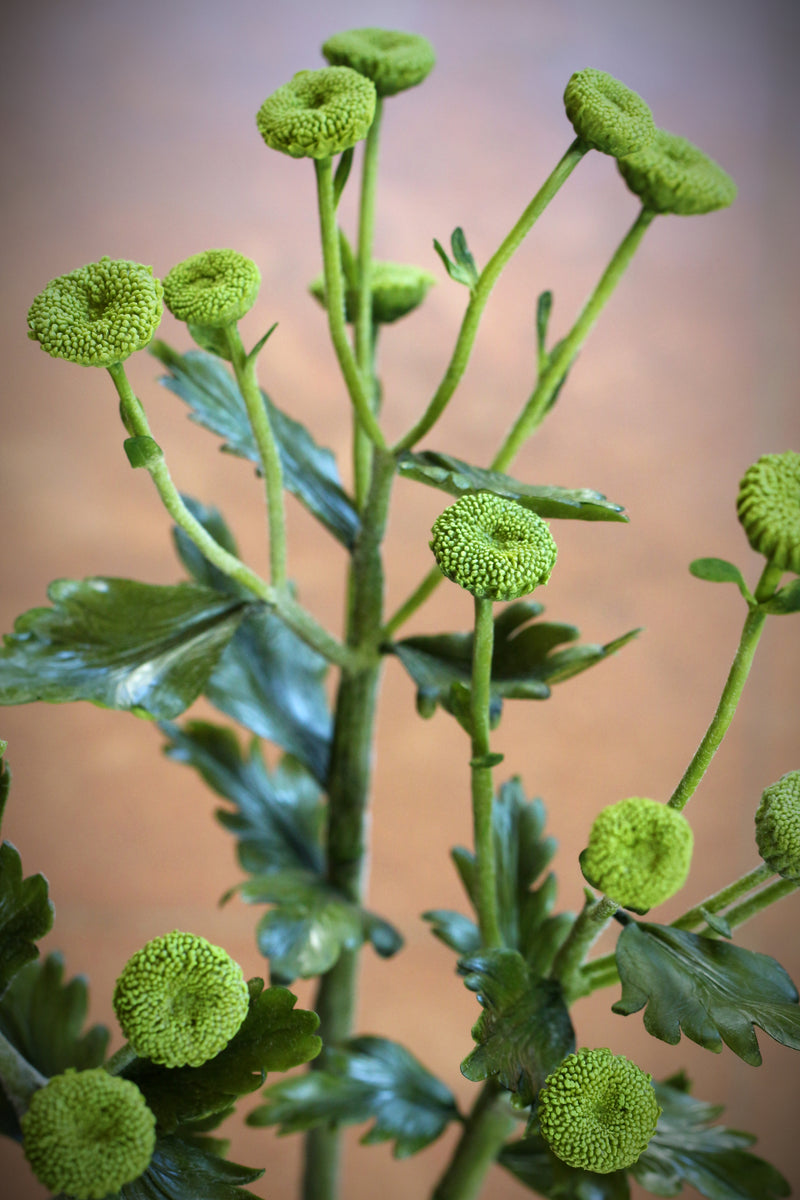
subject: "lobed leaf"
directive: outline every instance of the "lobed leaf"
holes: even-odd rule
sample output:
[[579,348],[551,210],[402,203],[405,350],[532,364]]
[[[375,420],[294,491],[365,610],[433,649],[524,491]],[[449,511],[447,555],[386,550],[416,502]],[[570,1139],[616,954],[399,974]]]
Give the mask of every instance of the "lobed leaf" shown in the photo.
[[16,974],[39,953],[36,943],[53,927],[53,905],[49,899],[47,881],[41,873],[24,878],[20,854],[10,842],[4,841],[0,847],[0,997],[4,993]]
[[532,1135],[508,1144],[500,1151],[497,1161],[521,1183],[547,1200],[630,1200],[630,1189],[626,1172],[622,1170],[602,1175],[569,1166],[558,1159],[539,1135]]
[[105,1200],[196,1200],[201,1197],[205,1200],[256,1200],[255,1194],[245,1190],[240,1185],[253,1182],[264,1174],[264,1170],[245,1167],[222,1159],[212,1152],[180,1137],[168,1136],[158,1138],[153,1157],[145,1173]]

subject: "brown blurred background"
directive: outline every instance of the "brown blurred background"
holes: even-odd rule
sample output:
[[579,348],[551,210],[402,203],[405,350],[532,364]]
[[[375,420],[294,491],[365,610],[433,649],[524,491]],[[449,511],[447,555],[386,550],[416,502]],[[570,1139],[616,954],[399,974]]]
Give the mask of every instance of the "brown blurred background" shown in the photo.
[[[262,360],[262,382],[276,400],[336,451],[349,478],[346,406],[321,312],[305,291],[320,265],[311,165],[265,150],[253,121],[263,98],[299,69],[323,65],[317,47],[332,31],[373,24],[425,33],[438,49],[438,65],[427,83],[386,105],[376,254],[434,269],[440,280],[422,310],[383,336],[381,363],[388,434],[398,437],[421,412],[449,356],[467,293],[445,278],[430,245],[462,224],[479,263],[485,262],[572,138],[560,98],[571,72],[590,65],[610,71],[646,96],[660,125],[691,138],[730,171],[741,189],[735,206],[714,216],[658,220],[588,343],[548,424],[520,455],[513,472],[526,480],[597,488],[628,507],[630,526],[558,522],[559,563],[544,598],[550,618],[577,623],[588,641],[606,641],[639,624],[646,632],[615,659],[557,690],[549,703],[509,703],[496,739],[506,769],[547,802],[565,906],[581,903],[577,856],[598,809],[632,793],[668,797],[712,715],[740,630],[744,607],[735,589],[696,582],[686,565],[701,554],[733,558],[753,583],[760,569],[735,520],[737,480],[759,454],[797,447],[797,82],[790,50],[797,24],[790,5],[771,0],[544,0],[345,2],[46,0],[10,17],[3,54],[3,384],[0,492],[4,530],[0,629],[43,600],[50,579],[105,573],[167,583],[179,579],[165,517],[145,474],[128,470],[111,385],[105,373],[51,360],[26,339],[25,310],[47,280],[106,254],[153,264],[157,275],[203,247],[234,246],[261,265],[262,296],[243,326],[250,342],[275,320],[281,324]],[[43,948],[64,950],[68,972],[91,977],[91,1019],[113,1023],[109,996],[121,964],[148,938],[181,926],[223,943],[251,975],[265,971],[252,935],[260,911],[216,901],[240,876],[231,839],[212,818],[217,802],[187,769],[164,760],[154,728],[132,717],[81,705],[4,710],[0,725],[16,777],[3,833],[20,847],[26,871],[48,876],[58,919]],[[475,1090],[457,1072],[479,1008],[453,972],[454,959],[418,918],[427,907],[464,907],[447,849],[470,838],[465,737],[449,717],[416,718],[410,681],[389,662],[379,729],[370,905],[401,927],[407,948],[389,964],[365,952],[360,1030],[402,1040],[468,1104]],[[563,335],[637,210],[610,158],[586,158],[499,282],[458,397],[427,444],[485,464],[518,410],[533,381],[535,295],[548,286],[555,291],[554,335]],[[751,819],[763,787],[797,766],[798,620],[769,622],[734,728],[688,811],[698,839],[694,869],[684,895],[662,909],[666,920],[757,863]],[[609,1011],[616,987],[579,1004],[576,1013],[579,1045],[609,1045],[660,1077],[685,1067],[699,1097],[727,1104],[725,1123],[758,1133],[758,1149],[799,1185],[797,1058],[762,1035],[762,1068],[687,1043],[669,1048]],[[253,566],[266,569],[261,493],[248,466],[219,453],[214,440],[187,421],[183,404],[157,385],[154,361],[139,354],[130,371],[180,488],[224,510]],[[425,1197],[456,1136],[453,1129],[428,1151],[398,1165],[386,1147],[349,1146],[345,1199]],[[400,482],[389,537],[388,605],[392,611],[429,567],[428,528],[445,501],[430,489]],[[290,566],[305,603],[333,628],[341,627],[343,555],[292,501]],[[253,1192],[277,1200],[294,1196],[298,1142],[232,1125],[234,1160],[268,1168]],[[740,944],[774,955],[800,981],[800,900],[794,896],[741,931]],[[467,628],[469,599],[447,584],[407,631]],[[0,1143],[2,1200],[43,1197],[15,1144]],[[498,1169],[485,1192],[500,1200],[527,1193]],[[166,316],[160,334],[185,349],[185,332]],[[302,1004],[311,1004],[311,986],[297,985]],[[343,209],[353,229],[353,195]]]

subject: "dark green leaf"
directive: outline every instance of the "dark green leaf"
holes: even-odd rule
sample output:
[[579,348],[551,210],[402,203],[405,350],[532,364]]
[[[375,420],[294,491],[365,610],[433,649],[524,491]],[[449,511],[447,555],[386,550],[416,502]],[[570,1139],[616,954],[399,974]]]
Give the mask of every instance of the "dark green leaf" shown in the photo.
[[244,1190],[240,1185],[253,1182],[264,1174],[264,1170],[249,1168],[223,1160],[213,1153],[179,1137],[160,1137],[157,1142],[154,1155],[145,1173],[105,1200],[200,1200],[244,1200],[249,1197],[256,1199],[254,1193]]
[[205,689],[206,696],[217,708],[258,735],[272,741],[303,763],[323,786],[327,773],[332,723],[323,683],[328,665],[324,658],[308,646],[269,609],[261,607],[250,613],[223,654]]
[[474,466],[447,454],[431,451],[405,452],[398,458],[398,472],[402,477],[424,483],[457,497],[483,491],[514,500],[543,518],[568,518],[589,521],[628,521],[622,507],[609,501],[601,493],[588,489],[569,489],[556,486],[526,484],[502,473]]
[[43,875],[37,874],[23,878],[21,858],[15,847],[7,841],[0,844],[0,997],[20,969],[38,956],[37,942],[53,927],[53,906],[49,899],[47,881]]
[[782,588],[759,607],[771,614],[784,615],[800,611],[800,577],[788,585]]
[[558,981],[536,978],[519,952],[501,948],[461,960],[458,965],[466,986],[477,993],[484,1010],[472,1030],[472,1035],[478,1045],[460,1065],[465,1077],[475,1082],[496,1078],[503,1087],[515,1094],[521,1106],[531,1104],[547,1077],[575,1047],[574,1032]]
[[[161,382],[189,405],[191,419],[224,439],[223,449],[258,464],[259,455],[242,397],[225,364],[214,356],[200,351],[191,351],[182,356],[157,339],[148,348],[171,373]],[[262,393],[281,461],[285,487],[319,519],[339,541],[349,548],[353,546],[358,527],[358,517],[352,502],[343,490],[334,458],[330,451],[318,446],[304,427],[281,411]]]
[[324,866],[322,835],[324,812],[318,785],[300,763],[287,755],[273,772],[265,764],[258,742],[253,739],[248,758],[243,756],[238,740],[232,731],[206,722],[190,722],[183,727],[165,724],[161,727],[170,740],[164,750],[170,758],[194,767],[217,794],[232,802],[236,811],[218,809],[216,815],[221,824],[237,837],[239,861],[246,871],[256,874],[292,867],[322,873]]
[[467,247],[466,240],[462,229],[458,226],[451,236],[451,247],[455,261],[451,260],[447,253],[436,238],[433,242],[434,248],[450,278],[455,281],[463,284],[472,290],[478,278],[478,272],[473,258]]
[[[176,526],[171,530],[178,557],[196,582],[226,594],[252,600],[252,593],[209,562],[195,544],[182,529]],[[238,549],[234,538],[219,510],[212,506],[207,506],[187,495],[182,495],[182,499],[191,513],[223,549],[238,558]]]
[[140,468],[148,469],[164,459],[162,448],[149,436],[138,436],[125,439],[123,446],[131,467],[135,469]]
[[311,1060],[319,1053],[321,1042],[315,1032],[320,1020],[314,1012],[293,1009],[297,998],[284,988],[264,988],[260,978],[249,981],[250,1005],[247,1017],[235,1036],[215,1058],[198,1067],[168,1068],[137,1058],[123,1073],[137,1084],[157,1118],[159,1131],[173,1133],[180,1126],[229,1109],[239,1096],[251,1093],[262,1085],[268,1071],[284,1071]]
[[689,566],[690,573],[700,579],[712,582],[732,582],[737,586],[743,596],[749,603],[753,603],[754,599],[738,567],[726,560],[711,557],[694,560]]
[[724,942],[666,926],[629,921],[617,941],[616,958],[623,990],[621,998],[613,1007],[613,1011],[627,1016],[647,1005],[644,1017],[645,1028],[654,1036],[673,1045],[680,1041],[680,1032],[709,1050],[720,1051],[723,1041],[747,1063],[758,1066],[762,1060],[753,1026],[758,1026],[778,1042],[800,1050],[800,1008],[797,991],[785,970],[771,957]]
[[0,828],[2,827],[2,823],[4,812],[10,789],[11,777],[11,770],[3,756],[8,743],[4,741],[0,743]]
[[185,710],[201,693],[221,655],[251,607],[240,600],[194,584],[160,586],[98,576],[81,581],[60,580],[52,584],[47,593],[55,607],[33,609],[19,617],[0,654],[0,704],[19,704],[39,700],[55,703],[82,700],[121,710],[141,709],[161,719],[171,719]]
[[729,939],[733,936],[730,924],[722,914],[718,913],[713,913],[701,905],[699,910],[702,915],[705,922],[715,932],[721,936]]
[[541,375],[547,364],[548,357],[546,348],[547,332],[553,305],[553,292],[547,289],[538,296],[536,310],[536,327],[539,369],[539,375]]
[[433,934],[451,948],[461,955],[470,955],[479,952],[481,942],[479,930],[475,922],[459,913],[451,910],[436,909],[423,913],[423,919],[430,923]]
[[498,1163],[513,1174],[518,1180],[533,1191],[549,1200],[630,1200],[630,1190],[625,1170],[602,1175],[569,1167],[555,1156],[540,1136],[534,1135],[506,1145],[498,1157]]
[[756,1141],[752,1135],[710,1124],[721,1114],[721,1106],[712,1106],[692,1098],[684,1088],[671,1086],[669,1082],[653,1085],[662,1111],[654,1137],[636,1163],[629,1169],[631,1175],[642,1187],[658,1196],[676,1196],[686,1183],[711,1200],[776,1200],[790,1195],[789,1185],[775,1168],[744,1148]]
[[378,1037],[361,1037],[351,1040],[330,1054],[325,1068],[292,1078],[266,1089],[267,1104],[255,1110],[247,1118],[248,1124],[259,1126],[280,1125],[280,1133],[300,1131],[323,1125],[361,1123],[373,1118],[374,1122],[361,1141],[366,1144],[394,1141],[394,1156],[401,1158],[414,1154],[438,1138],[448,1123],[458,1116],[452,1093],[425,1069],[408,1051],[396,1043]]
[[287,869],[252,878],[234,889],[229,894],[239,893],[246,903],[266,903],[275,905],[260,921],[257,930],[257,941],[262,954],[269,959],[271,978],[287,984],[297,977],[306,978],[325,973],[335,964],[344,949],[356,949],[368,940],[380,956],[389,957],[402,947],[402,939],[397,931],[385,921],[348,900],[316,874],[306,871]]
[[351,170],[354,153],[354,147],[350,147],[341,154],[333,179],[333,187],[334,207],[337,207]]

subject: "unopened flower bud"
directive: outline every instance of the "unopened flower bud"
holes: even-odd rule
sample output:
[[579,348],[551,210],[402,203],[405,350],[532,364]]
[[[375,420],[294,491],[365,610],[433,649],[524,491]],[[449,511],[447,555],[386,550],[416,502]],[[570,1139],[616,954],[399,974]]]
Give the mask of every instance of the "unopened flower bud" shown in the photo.
[[[372,306],[372,319],[375,324],[389,324],[409,314],[422,303],[429,289],[436,281],[434,276],[421,268],[411,265],[377,261],[372,263],[371,280]],[[347,288],[345,295],[346,319],[353,324],[357,318],[358,293],[355,288]],[[320,276],[308,286],[312,295],[324,306],[325,302],[324,278]]]
[[628,155],[646,147],[655,137],[655,126],[650,108],[640,96],[611,75],[599,70],[586,69],[573,74],[564,92],[564,102],[567,115],[579,138],[593,148],[615,157]]
[[629,189],[639,197],[644,207],[656,213],[683,215],[698,215],[729,206],[736,197],[737,189],[733,180],[722,168],[689,141],[659,128],[652,142],[640,151],[618,160],[618,167]]
[[784,775],[775,783],[765,789],[755,816],[757,846],[762,857],[769,867],[786,879],[800,881],[800,771],[793,771]]
[[683,886],[689,873],[693,847],[693,834],[687,819],[674,808],[645,797],[631,797],[609,806],[599,813],[592,826],[587,847],[580,855],[581,868],[586,881],[622,906],[641,913],[667,900]]
[[374,84],[369,79],[348,67],[335,66],[313,71],[301,71],[264,101],[256,117],[257,128],[268,146],[294,157],[328,158],[354,145],[365,137],[374,118],[376,95]]
[[773,566],[800,574],[800,453],[787,451],[781,454],[766,454],[749,467],[741,481],[737,502],[737,513],[752,548],[766,557]]
[[179,263],[168,272],[164,279],[164,301],[170,312],[179,320],[210,329],[220,329],[240,319],[251,309],[257,297],[260,284],[260,272],[255,262],[234,250],[226,249],[215,249],[198,253]]
[[389,96],[419,84],[426,78],[435,64],[435,53],[430,41],[419,35],[376,28],[362,28],[339,33],[326,40],[322,48],[323,54],[330,64],[350,67],[373,81],[378,96]]

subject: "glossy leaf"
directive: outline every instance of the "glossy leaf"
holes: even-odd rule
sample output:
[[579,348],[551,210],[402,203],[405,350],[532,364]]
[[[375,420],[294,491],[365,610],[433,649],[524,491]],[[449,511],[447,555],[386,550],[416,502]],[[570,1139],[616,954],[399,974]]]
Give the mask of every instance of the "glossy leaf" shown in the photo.
[[680,1077],[653,1085],[662,1111],[654,1137],[628,1173],[645,1189],[659,1196],[677,1196],[687,1184],[711,1200],[778,1200],[791,1194],[788,1183],[774,1167],[744,1148],[756,1141],[753,1135],[710,1124],[721,1114],[722,1107],[707,1104],[689,1096],[685,1080]]
[[553,980],[537,978],[519,953],[513,950],[499,949],[463,959],[457,964],[466,986],[477,993],[484,1010],[472,1030],[472,1035],[478,1045],[460,1065],[464,1076],[474,1082],[495,1078],[505,1088],[513,1093],[522,1107],[532,1103],[546,1078],[575,1047],[574,1033],[559,982]]
[[291,1078],[267,1089],[264,1094],[267,1103],[253,1111],[247,1118],[248,1124],[257,1126],[278,1125],[282,1134],[304,1130],[324,1125],[357,1124],[373,1119],[373,1124],[361,1140],[365,1145],[392,1140],[394,1157],[403,1158],[416,1153],[440,1136],[447,1124],[458,1117],[455,1101],[449,1089],[428,1072],[406,1049],[396,1043],[378,1037],[360,1037],[346,1042],[342,1048],[332,1051],[324,1068]]
[[761,607],[769,613],[777,615],[786,615],[800,611],[800,577],[778,591],[769,599]]
[[726,560],[711,557],[694,560],[689,566],[690,573],[699,579],[712,582],[730,582],[735,584],[748,603],[753,603],[754,599],[738,567]]
[[[192,420],[224,439],[223,449],[255,463],[259,463],[259,455],[241,394],[226,365],[213,355],[197,350],[181,355],[156,339],[148,348],[171,372],[160,381],[189,405]],[[333,453],[317,445],[304,427],[284,413],[262,392],[263,398],[281,461],[285,487],[319,519],[339,541],[349,548],[353,546],[359,523],[354,504],[343,490]]]
[[55,703],[83,700],[114,709],[142,709],[156,717],[169,719],[183,712],[202,692],[223,651],[252,606],[199,585],[184,583],[172,586],[151,585],[123,579],[96,577],[79,581],[63,580],[53,583],[47,591],[54,608],[36,608],[20,616],[0,653],[0,704],[19,704],[39,700]]
[[630,921],[617,940],[616,959],[623,991],[612,1011],[626,1016],[645,1007],[644,1026],[654,1037],[676,1045],[682,1030],[690,1039],[710,1050],[720,1052],[723,1042],[748,1064],[759,1065],[761,1061],[754,1025],[784,1045],[800,1050],[800,1008],[797,991],[787,973],[773,958],[729,943],[666,926]]
[[215,1154],[179,1137],[166,1136],[158,1138],[154,1155],[145,1173],[105,1200],[199,1200],[244,1200],[249,1197],[256,1200],[255,1194],[244,1189],[241,1185],[253,1182],[264,1174],[264,1170],[245,1167],[222,1159]]
[[236,837],[239,861],[246,871],[257,874],[288,868],[306,869],[319,873],[325,869],[322,839],[324,812],[317,783],[296,759],[286,755],[273,771],[266,766],[257,740],[253,739],[246,758],[233,731],[210,723],[197,721],[181,726],[163,724],[162,729],[169,738],[165,751],[171,759],[194,767],[212,790],[234,804],[234,811],[219,808],[215,814],[222,825]]
[[474,466],[447,454],[431,451],[405,452],[398,458],[398,473],[403,477],[427,484],[456,497],[483,491],[514,500],[543,518],[568,518],[589,521],[628,521],[621,506],[611,502],[602,494],[590,489],[569,489],[558,486],[527,484],[502,473]]
[[19,970],[38,956],[37,942],[53,927],[53,906],[49,899],[47,881],[41,873],[24,878],[20,854],[10,842],[4,841],[0,847],[0,997]]
[[630,1188],[625,1170],[602,1175],[570,1167],[555,1156],[540,1136],[533,1135],[505,1145],[496,1161],[527,1187],[548,1200],[630,1200]]

